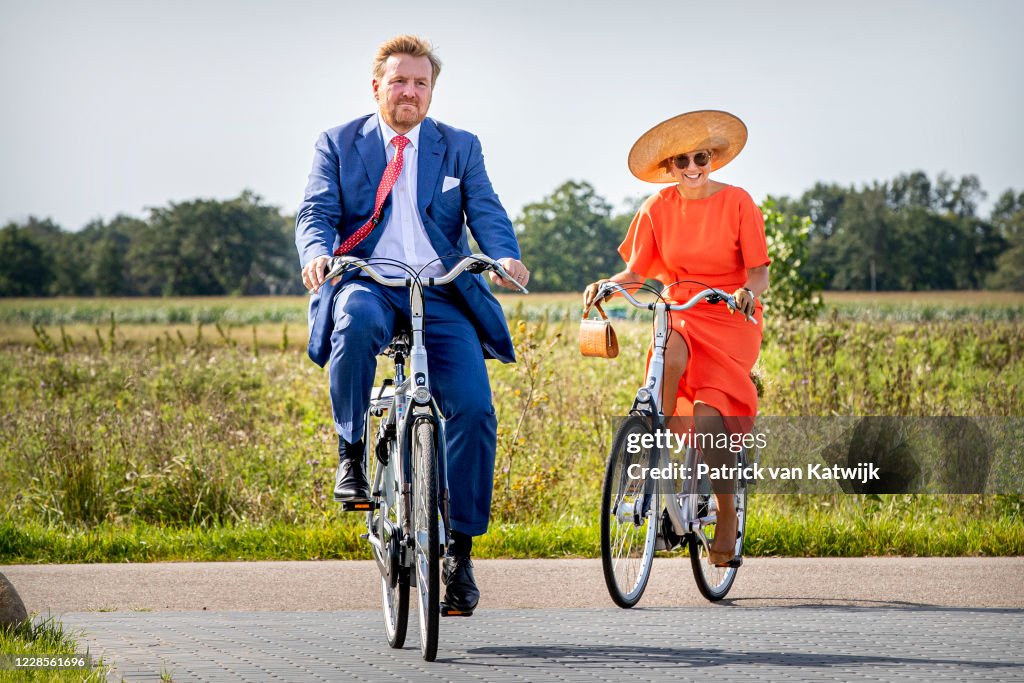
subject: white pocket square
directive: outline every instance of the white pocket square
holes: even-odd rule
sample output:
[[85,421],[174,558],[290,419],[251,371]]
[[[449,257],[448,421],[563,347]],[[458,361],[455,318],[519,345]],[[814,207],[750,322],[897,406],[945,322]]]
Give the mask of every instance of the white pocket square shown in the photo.
[[445,176],[443,180],[442,189],[442,193],[447,192],[452,189],[458,187],[460,184],[460,179],[453,177]]

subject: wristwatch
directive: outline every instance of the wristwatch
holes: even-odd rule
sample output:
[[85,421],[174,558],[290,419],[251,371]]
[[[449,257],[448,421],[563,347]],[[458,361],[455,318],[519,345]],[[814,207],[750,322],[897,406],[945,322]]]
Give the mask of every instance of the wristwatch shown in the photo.
[[748,292],[755,301],[757,300],[757,297],[751,289],[747,287],[740,288]]

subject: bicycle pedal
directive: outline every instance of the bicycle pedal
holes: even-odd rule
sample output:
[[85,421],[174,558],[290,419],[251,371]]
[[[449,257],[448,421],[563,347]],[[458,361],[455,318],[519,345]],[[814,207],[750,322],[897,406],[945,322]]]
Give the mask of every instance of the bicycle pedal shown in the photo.
[[340,501],[342,506],[342,511],[368,511],[375,510],[379,507],[375,501]]
[[440,612],[440,616],[447,617],[468,617],[472,616],[474,612],[472,610],[466,611],[455,610],[454,608],[449,608],[446,603],[441,602],[439,606]]

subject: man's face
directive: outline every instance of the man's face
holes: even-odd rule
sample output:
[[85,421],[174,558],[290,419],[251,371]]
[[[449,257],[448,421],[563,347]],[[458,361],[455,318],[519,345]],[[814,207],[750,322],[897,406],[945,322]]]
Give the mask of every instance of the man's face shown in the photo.
[[389,57],[385,63],[384,74],[380,80],[374,79],[372,85],[382,118],[392,129],[401,134],[406,133],[420,123],[427,115],[432,95],[432,66],[428,57],[415,57],[405,54],[397,54]]

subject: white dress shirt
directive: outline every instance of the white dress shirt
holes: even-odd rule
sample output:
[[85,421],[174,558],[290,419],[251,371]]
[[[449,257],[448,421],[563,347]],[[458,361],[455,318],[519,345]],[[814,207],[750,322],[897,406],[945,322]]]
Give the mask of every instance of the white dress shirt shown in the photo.
[[[409,141],[403,152],[403,165],[396,183],[391,192],[392,204],[388,221],[375,229],[383,231],[371,257],[390,258],[406,264],[417,270],[434,261],[421,272],[424,277],[436,277],[444,274],[446,270],[440,261],[435,261],[438,256],[426,233],[417,205],[418,148],[420,124],[404,135]],[[377,115],[387,158],[389,163],[397,150],[391,140],[398,134]],[[397,267],[381,264],[374,264],[375,269],[389,277],[406,277],[406,273]]]

